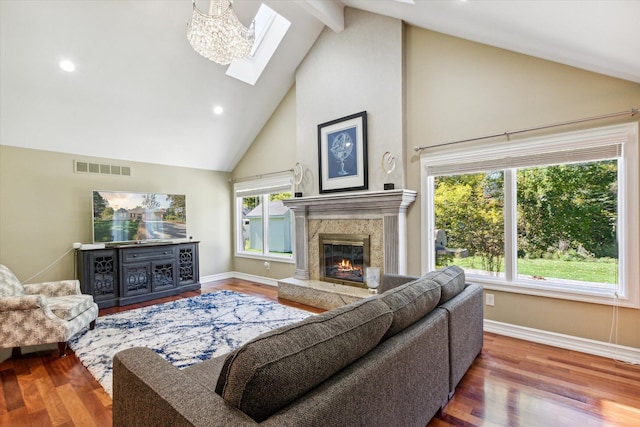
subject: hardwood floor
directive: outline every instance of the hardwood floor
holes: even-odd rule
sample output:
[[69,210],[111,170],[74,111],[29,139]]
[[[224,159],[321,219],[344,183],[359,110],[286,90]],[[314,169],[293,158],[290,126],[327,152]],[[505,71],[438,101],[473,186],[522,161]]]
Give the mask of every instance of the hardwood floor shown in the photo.
[[[640,426],[640,366],[633,366],[603,358],[514,339],[485,332],[485,342],[483,350],[457,388],[455,395],[445,408],[427,426]],[[18,360],[10,359],[0,363],[0,426],[65,426],[111,426],[111,400],[69,349],[65,358],[57,358],[54,345],[52,351],[27,354]],[[100,316],[126,310],[192,296],[221,289],[227,289],[262,297],[288,305],[316,312],[324,311],[285,300],[278,301],[277,288],[235,279],[230,279],[204,284],[202,290],[140,304],[101,310]]]
[[599,357],[515,339],[489,333],[484,333],[485,340],[482,352],[456,389],[455,395],[442,412],[430,422],[429,426],[546,426],[640,426],[640,366],[634,366]]

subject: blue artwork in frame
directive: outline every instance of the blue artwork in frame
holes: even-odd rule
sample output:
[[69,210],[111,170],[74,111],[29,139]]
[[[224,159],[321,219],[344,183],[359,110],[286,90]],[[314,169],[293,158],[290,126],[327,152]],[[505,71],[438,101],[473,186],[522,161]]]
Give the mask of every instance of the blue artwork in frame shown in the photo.
[[326,193],[342,191],[364,190],[368,189],[367,162],[367,132],[366,111],[358,113],[318,125],[319,187],[320,193]]
[[353,127],[327,134],[327,149],[330,154],[328,164],[328,179],[357,175],[357,148],[356,143],[357,139],[356,135],[357,127]]

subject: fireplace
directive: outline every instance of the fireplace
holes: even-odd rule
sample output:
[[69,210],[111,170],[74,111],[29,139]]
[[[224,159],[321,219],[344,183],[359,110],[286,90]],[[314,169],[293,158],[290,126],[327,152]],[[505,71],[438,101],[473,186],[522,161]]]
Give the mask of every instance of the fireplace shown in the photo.
[[369,265],[369,236],[360,234],[319,234],[319,272],[320,280],[346,285],[356,286],[366,288],[365,279],[365,273],[366,269]]
[[[325,277],[319,276],[326,271],[324,255],[322,260],[319,259],[325,244],[320,244],[319,237],[325,233],[330,234],[343,233],[351,235],[362,234],[369,238],[369,249],[365,250],[363,241],[362,271],[366,272],[366,267],[377,267],[380,274],[407,274],[407,229],[406,216],[409,206],[415,201],[417,193],[408,189],[364,192],[348,192],[339,194],[299,197],[284,200],[283,204],[293,210],[295,217],[295,225],[296,245],[294,253],[295,261],[295,272],[293,277],[278,280],[278,297],[325,309],[332,309],[371,296],[364,285],[365,277],[348,284],[356,286],[344,286],[339,283],[329,283]],[[364,261],[364,254],[368,255],[368,260]]]
[[409,206],[415,201],[417,193],[409,189],[336,194],[294,198],[283,200],[283,204],[293,210],[295,217],[295,228],[296,244],[294,253],[295,265],[294,279],[302,281],[321,281],[320,275],[321,265],[319,261],[320,248],[318,235],[325,233],[367,234],[370,238],[369,266],[379,267],[381,274],[407,274],[407,229],[406,216]]

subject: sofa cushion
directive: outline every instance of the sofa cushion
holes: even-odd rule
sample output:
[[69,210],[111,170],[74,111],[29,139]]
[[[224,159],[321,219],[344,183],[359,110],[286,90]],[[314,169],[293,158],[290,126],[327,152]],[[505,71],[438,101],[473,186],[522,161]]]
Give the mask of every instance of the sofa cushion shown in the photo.
[[84,295],[70,295],[58,297],[51,297],[47,299],[49,307],[56,316],[64,320],[70,321],[93,306],[94,303],[92,295],[82,294]]
[[434,309],[439,303],[441,296],[441,286],[435,282],[426,278],[422,277],[413,281],[389,290],[378,296],[378,298],[385,302],[393,312],[393,319],[391,325],[383,338],[387,338],[401,331],[426,315]]
[[389,327],[393,316],[387,304],[378,299],[369,298],[310,317],[300,322],[273,330],[258,337],[231,353],[226,359],[217,383],[216,390],[226,401],[257,421],[262,421],[359,358],[377,345]]
[[443,304],[458,295],[465,287],[465,274],[463,269],[457,266],[449,266],[444,268],[432,271],[424,275],[423,278],[432,280],[441,286],[441,295],[439,304]]

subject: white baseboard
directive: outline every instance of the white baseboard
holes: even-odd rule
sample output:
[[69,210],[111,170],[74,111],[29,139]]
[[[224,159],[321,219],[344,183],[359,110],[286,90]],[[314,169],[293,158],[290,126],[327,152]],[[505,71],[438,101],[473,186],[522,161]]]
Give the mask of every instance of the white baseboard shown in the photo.
[[484,319],[484,330],[488,332],[552,346],[599,356],[634,364],[640,364],[640,349],[567,335],[536,329],[505,323]]
[[274,279],[261,276],[253,275],[245,273],[237,272],[232,272],[234,278],[242,279],[245,280],[259,283],[272,286],[277,287],[278,283],[278,279]]
[[232,272],[224,272],[226,273],[221,273],[212,275],[204,276],[200,276],[200,283],[206,283],[214,281],[228,279],[233,278],[235,277]]
[[234,278],[245,280],[267,285],[273,286],[277,286],[277,279],[275,279],[244,273],[233,271],[228,272],[205,276],[200,276],[200,283],[206,283],[212,281]]

